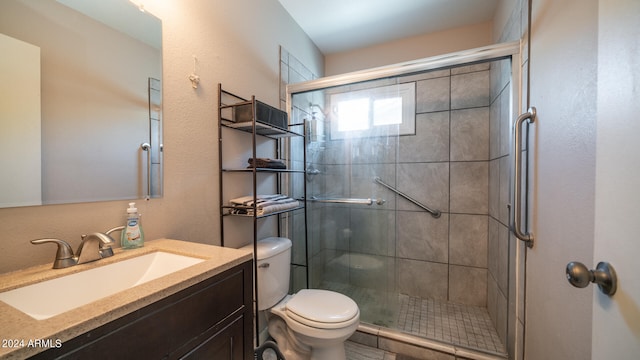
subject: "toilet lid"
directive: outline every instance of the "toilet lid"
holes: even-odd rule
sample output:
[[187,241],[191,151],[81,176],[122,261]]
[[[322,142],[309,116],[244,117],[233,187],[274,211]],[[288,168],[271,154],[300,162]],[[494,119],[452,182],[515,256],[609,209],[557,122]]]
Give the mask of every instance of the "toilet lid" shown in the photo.
[[292,313],[299,317],[319,323],[339,323],[349,321],[359,314],[357,304],[350,298],[342,294],[331,291],[315,289],[303,289],[293,296],[286,304],[286,311]]

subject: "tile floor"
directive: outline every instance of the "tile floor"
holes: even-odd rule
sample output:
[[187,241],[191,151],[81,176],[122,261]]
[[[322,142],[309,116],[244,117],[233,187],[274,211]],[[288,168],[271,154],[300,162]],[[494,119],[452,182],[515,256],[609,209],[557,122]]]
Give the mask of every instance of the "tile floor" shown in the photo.
[[501,342],[489,316],[486,308],[456,304],[430,299],[423,299],[406,295],[399,295],[400,303],[398,318],[395,328],[408,333],[469,348],[488,351],[493,353],[504,354],[506,350]]
[[396,360],[396,354],[391,353],[386,351],[375,348],[370,347],[360,344],[349,341],[345,342],[345,349],[347,357],[347,360]]
[[[360,344],[349,341],[345,342],[345,348],[347,360],[397,360],[396,355],[376,348],[370,347]],[[268,350],[264,352],[262,360],[278,360],[276,355],[272,350]]]
[[[394,329],[414,335],[459,346],[497,354],[506,354],[505,346],[501,342],[486,308],[482,307],[464,305],[429,299],[424,299],[401,294],[389,294],[381,295],[374,290],[356,287],[334,282],[324,282],[322,287],[348,295],[358,303],[361,309],[361,319],[372,324]],[[371,314],[375,314],[376,319],[371,320]]]

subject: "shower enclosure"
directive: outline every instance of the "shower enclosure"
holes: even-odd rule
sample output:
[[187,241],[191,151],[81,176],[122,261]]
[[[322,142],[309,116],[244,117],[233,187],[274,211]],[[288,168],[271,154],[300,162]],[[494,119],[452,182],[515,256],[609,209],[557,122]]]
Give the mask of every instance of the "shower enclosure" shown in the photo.
[[504,44],[420,61],[289,85],[287,106],[293,122],[306,124],[306,242],[307,287],[328,289],[347,294],[359,304],[362,324],[486,353],[504,356],[517,345],[507,341],[518,328],[518,252],[509,235],[510,123],[519,106],[513,90],[518,88],[517,44]]

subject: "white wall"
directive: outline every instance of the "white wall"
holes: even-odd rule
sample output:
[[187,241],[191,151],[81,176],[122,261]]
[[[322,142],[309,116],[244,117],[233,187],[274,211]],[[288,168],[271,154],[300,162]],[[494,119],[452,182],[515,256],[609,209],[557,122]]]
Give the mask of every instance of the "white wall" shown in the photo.
[[637,187],[640,176],[640,144],[637,139],[640,128],[637,115],[640,111],[640,77],[636,74],[640,66],[640,48],[637,43],[640,38],[640,3],[636,0],[599,0],[598,89],[598,115],[597,134],[595,244],[593,261],[586,265],[592,268],[600,261],[610,262],[618,276],[618,289],[612,298],[602,294],[595,285],[582,290],[584,296],[593,298],[593,326],[592,359],[637,359],[640,355],[640,283],[637,278],[640,273],[640,243],[636,237],[640,232],[640,192]]
[[533,199],[532,228],[535,239],[534,247],[527,251],[525,358],[533,360],[544,359],[582,360],[591,358],[591,318],[592,298],[586,293],[569,285],[564,274],[567,262],[576,261],[591,264],[593,256],[594,220],[597,56],[598,0],[533,0],[530,63],[530,91],[531,105],[537,107],[538,119],[531,135],[533,166],[532,192],[529,199]]
[[411,37],[374,46],[338,53],[326,55],[325,75],[329,76],[338,74],[408,61],[492,44],[492,22],[487,22],[449,30]]
[[40,48],[33,45],[0,33],[0,53],[13,55],[0,57],[0,126],[0,164],[4,164],[0,178],[0,207],[9,206],[15,206],[38,205],[42,203],[41,188],[41,140],[40,71]]
[[[211,244],[219,244],[219,221],[217,137],[217,83],[221,82],[227,89],[243,96],[255,95],[263,101],[275,106],[279,106],[279,44],[283,46],[315,72],[322,75],[323,57],[319,51],[276,0],[253,1],[249,0],[224,1],[200,0],[146,0],[145,8],[163,20],[163,49],[164,157],[164,197],[146,202],[139,200],[138,207],[143,216],[143,223],[147,239],[167,237]],[[28,240],[44,237],[56,237],[69,241],[75,248],[79,243],[81,234],[96,231],[104,231],[123,222],[127,201],[108,202],[0,209],[0,273],[36,264],[52,262],[55,254],[54,246],[37,246],[30,244]],[[200,88],[194,91],[187,77],[193,70],[193,54],[198,58],[197,72],[201,79]]]

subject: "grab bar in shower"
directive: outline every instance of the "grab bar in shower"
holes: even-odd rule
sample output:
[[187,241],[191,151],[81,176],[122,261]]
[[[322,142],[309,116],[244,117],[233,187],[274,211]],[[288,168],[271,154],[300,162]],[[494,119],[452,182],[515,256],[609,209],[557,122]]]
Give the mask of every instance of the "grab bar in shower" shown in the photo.
[[428,212],[435,218],[439,218],[441,215],[441,211],[434,209],[428,207],[419,202],[408,195],[398,190],[392,186],[384,182],[378,177],[374,177],[374,181],[379,184],[392,191],[398,195],[411,202],[417,206]]
[[514,154],[513,171],[514,177],[513,208],[511,212],[512,214],[512,223],[511,228],[517,238],[525,242],[526,246],[530,248],[533,247],[534,235],[529,232],[522,232],[522,204],[521,200],[522,180],[522,174],[521,170],[522,164],[522,126],[526,120],[530,123],[534,123],[536,119],[536,111],[535,107],[531,107],[527,112],[519,116],[515,122],[513,130],[514,136],[514,141],[513,148]]
[[373,199],[369,198],[365,199],[351,198],[320,198],[312,197],[306,200],[309,200],[307,201],[326,203],[354,204],[371,205],[375,202],[377,205],[381,205],[387,202],[383,199]]

